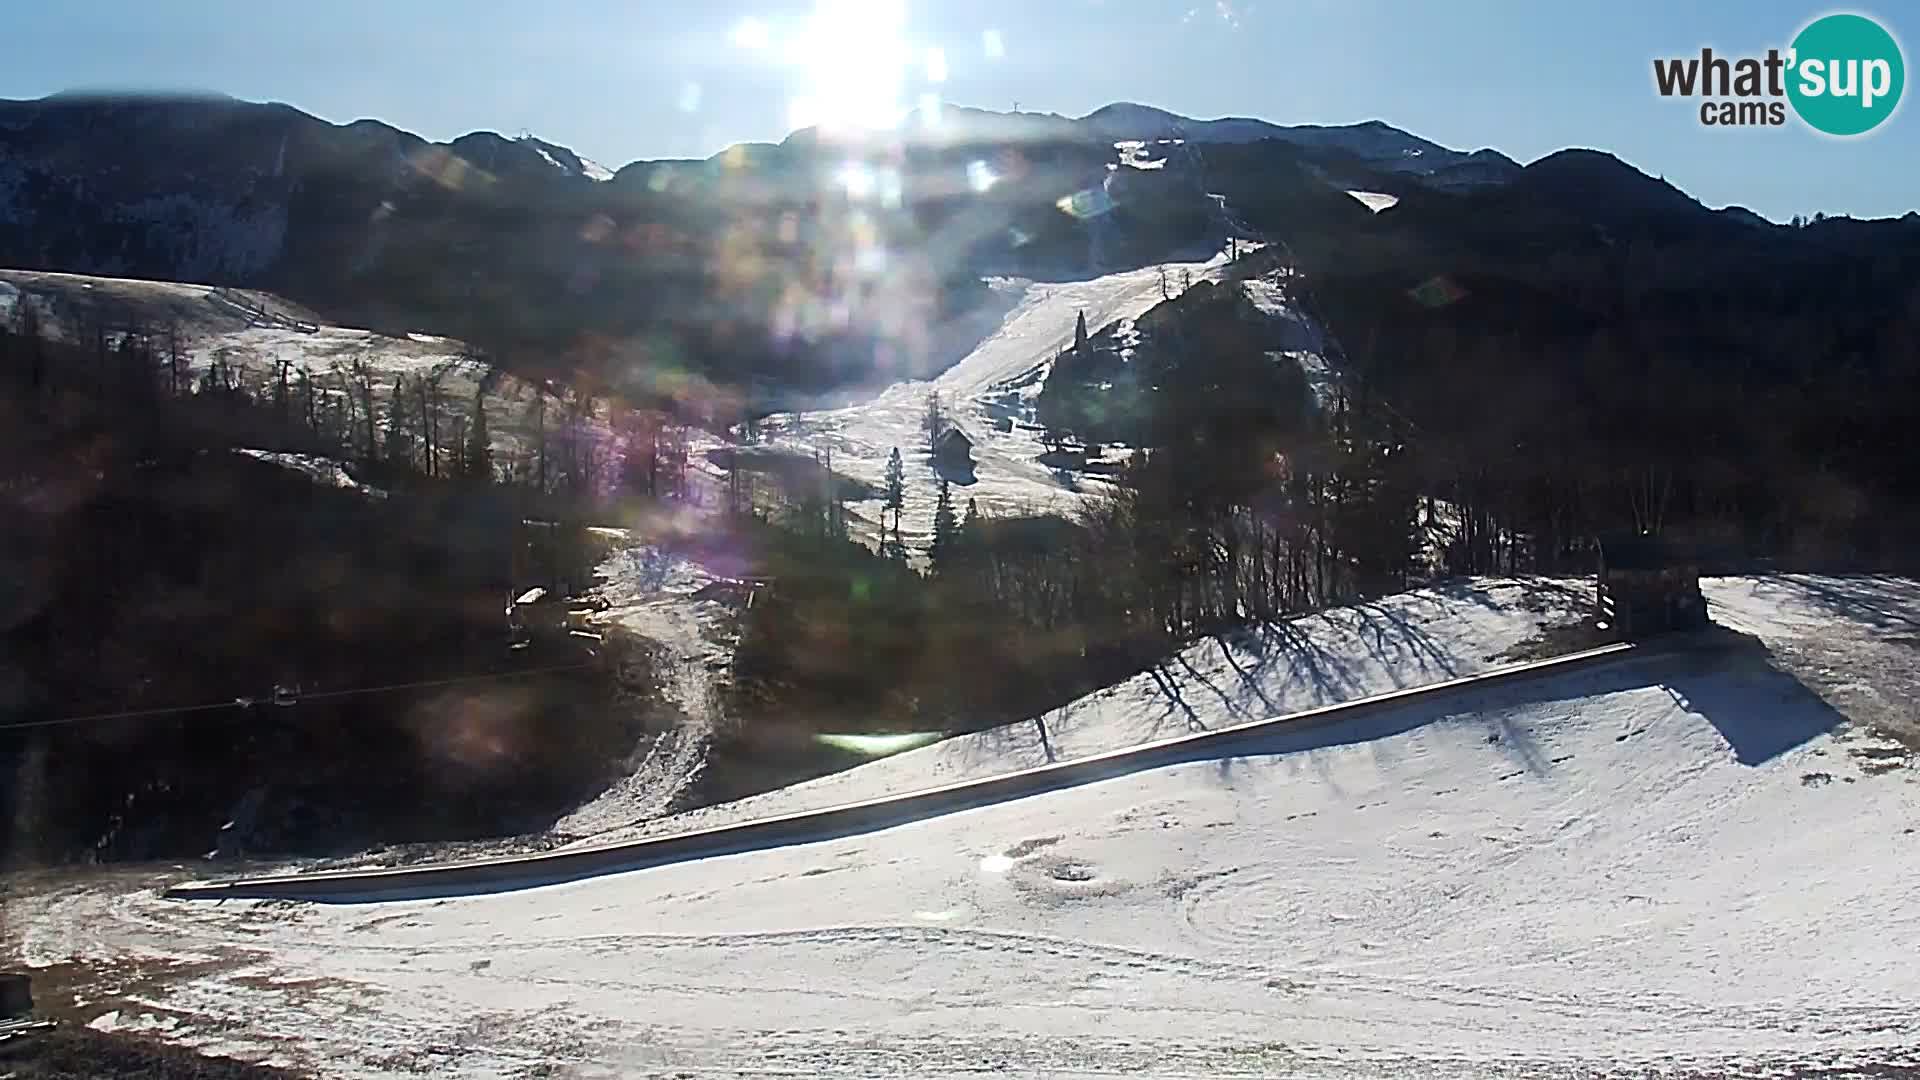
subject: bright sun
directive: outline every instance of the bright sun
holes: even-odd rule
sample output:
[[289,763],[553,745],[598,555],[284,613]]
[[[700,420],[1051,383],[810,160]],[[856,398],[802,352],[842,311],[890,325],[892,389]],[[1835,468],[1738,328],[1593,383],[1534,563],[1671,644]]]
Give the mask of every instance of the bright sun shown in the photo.
[[[904,114],[908,79],[917,58],[906,37],[905,0],[819,0],[811,14],[789,33],[762,20],[750,18],[737,23],[730,37],[737,47],[767,55],[792,72],[787,118],[792,129],[814,126],[830,131],[884,130],[897,126]],[[929,50],[925,67],[929,82],[945,79],[945,56]]]

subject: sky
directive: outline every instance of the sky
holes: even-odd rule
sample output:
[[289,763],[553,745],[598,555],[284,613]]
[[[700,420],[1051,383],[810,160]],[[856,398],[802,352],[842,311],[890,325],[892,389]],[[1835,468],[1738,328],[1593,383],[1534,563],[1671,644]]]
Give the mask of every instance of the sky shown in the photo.
[[[1281,123],[1342,123],[1378,119],[1453,148],[1493,147],[1524,163],[1570,145],[1607,150],[1714,206],[1742,204],[1776,220],[1815,211],[1889,217],[1920,207],[1920,110],[1909,103],[1868,137],[1836,141],[1794,123],[1778,128],[1705,128],[1695,103],[1661,98],[1653,91],[1652,59],[1699,54],[1762,55],[1831,7],[1787,0],[1646,0],[1578,6],[1509,0],[762,0],[555,0],[539,3],[486,0],[63,0],[9,8],[0,42],[0,97],[29,98],[66,90],[207,91],[290,104],[335,123],[371,116],[439,142],[473,130],[534,134],[613,168],[641,158],[706,157],[737,141],[777,141],[800,122],[876,123],[932,94],[952,104],[1081,115],[1112,101],[1139,101],[1198,118],[1253,116]],[[1886,0],[1850,9],[1876,17],[1902,40],[1909,66],[1920,34],[1920,7]]]

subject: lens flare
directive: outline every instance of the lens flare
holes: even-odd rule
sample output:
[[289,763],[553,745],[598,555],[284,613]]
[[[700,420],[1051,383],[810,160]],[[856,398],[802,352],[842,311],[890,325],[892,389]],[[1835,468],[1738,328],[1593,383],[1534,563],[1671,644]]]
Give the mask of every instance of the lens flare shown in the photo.
[[1057,208],[1070,216],[1081,219],[1096,217],[1112,211],[1115,207],[1114,201],[1104,188],[1097,187],[1080,191],[1063,197],[1056,201]]
[[857,201],[863,201],[873,196],[878,186],[878,178],[874,170],[863,163],[849,162],[841,166],[835,175],[835,183],[844,190],[850,199]]

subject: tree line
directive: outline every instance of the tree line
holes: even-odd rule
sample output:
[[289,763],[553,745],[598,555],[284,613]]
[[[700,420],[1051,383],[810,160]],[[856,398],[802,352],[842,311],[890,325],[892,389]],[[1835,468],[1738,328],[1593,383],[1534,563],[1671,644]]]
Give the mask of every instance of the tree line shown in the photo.
[[[359,358],[319,372],[200,348],[178,329],[46,308],[24,294],[0,325],[0,509],[9,523],[0,544],[14,586],[0,603],[0,719],[0,858],[139,858],[204,853],[244,795],[259,809],[245,842],[307,852],[378,841],[525,832],[603,785],[646,721],[647,661],[611,638],[590,658],[581,642],[549,634],[514,652],[501,608],[514,587],[522,518],[564,507],[565,491],[606,449],[569,446],[563,404],[542,451],[489,437],[504,417],[496,400],[450,401],[429,371],[385,381]],[[363,487],[344,489],[239,450],[344,461]],[[307,693],[467,679],[455,688],[306,700]],[[453,728],[481,717],[504,758],[470,754]],[[537,474],[544,455],[551,492],[544,500],[515,477]]]

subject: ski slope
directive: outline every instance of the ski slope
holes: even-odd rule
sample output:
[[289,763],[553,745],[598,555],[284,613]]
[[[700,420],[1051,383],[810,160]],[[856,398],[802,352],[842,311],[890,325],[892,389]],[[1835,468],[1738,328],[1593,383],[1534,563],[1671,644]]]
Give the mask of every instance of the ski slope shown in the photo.
[[[29,962],[101,969],[102,983],[78,989],[91,1021],[340,1076],[502,1076],[543,1069],[569,1075],[1045,1076],[1787,1076],[1915,1064],[1912,1018],[1920,1002],[1920,912],[1910,900],[1920,869],[1920,793],[1907,770],[1880,770],[1849,750],[1846,718],[1758,653],[1690,653],[1648,658],[1401,707],[1335,726],[1255,736],[1217,759],[1165,767],[850,838],[732,855],[558,886],[448,900],[359,905],[165,902],[146,891],[73,887],[15,898],[5,913]],[[1846,641],[1920,618],[1920,588],[1910,581],[1727,579],[1710,587],[1764,641],[1792,639],[1816,616]],[[1364,633],[1323,643],[1332,668],[1375,664]],[[1831,614],[1840,588],[1858,616]],[[1496,591],[1484,607],[1522,599]]]
[[[840,409],[772,415],[762,425],[767,440],[807,453],[831,449],[834,469],[883,491],[886,461],[893,448],[900,449],[907,474],[901,534],[910,547],[923,547],[930,537],[938,477],[926,453],[922,424],[929,394],[938,394],[945,412],[973,441],[976,466],[972,481],[957,480],[950,489],[958,514],[972,498],[983,513],[1069,512],[1082,494],[1102,481],[1051,469],[1036,460],[1043,451],[1038,429],[991,400],[1007,393],[1035,393],[1054,356],[1072,342],[1076,318],[1083,312],[1091,329],[1136,318],[1164,299],[1162,282],[1179,282],[1184,272],[1194,280],[1218,280],[1230,263],[1224,252],[1205,261],[1148,266],[1077,281],[1025,283],[1023,295],[999,326],[959,361],[934,379],[904,381],[891,385],[870,401]],[[882,499],[877,497],[850,505],[850,514],[864,522],[868,536],[878,536]],[[1005,415],[1014,421],[1011,431],[996,431],[994,418]]]

